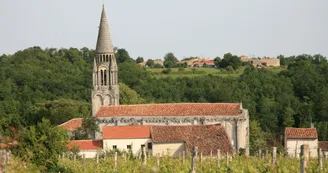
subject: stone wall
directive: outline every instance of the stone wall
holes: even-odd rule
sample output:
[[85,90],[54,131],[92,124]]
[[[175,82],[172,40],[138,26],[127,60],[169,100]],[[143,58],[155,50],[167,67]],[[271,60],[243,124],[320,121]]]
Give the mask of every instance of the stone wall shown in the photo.
[[172,142],[168,143],[153,143],[153,147],[152,154],[153,156],[157,156],[159,154],[160,156],[167,155],[176,157],[182,154],[185,149],[185,143],[183,142]]

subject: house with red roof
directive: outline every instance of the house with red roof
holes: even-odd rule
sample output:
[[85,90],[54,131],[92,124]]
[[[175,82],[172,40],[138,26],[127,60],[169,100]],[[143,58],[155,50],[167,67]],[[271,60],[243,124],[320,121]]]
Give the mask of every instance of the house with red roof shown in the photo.
[[328,156],[328,141],[319,141],[318,143],[318,147],[321,148],[323,155],[325,158],[325,160]]
[[131,151],[134,155],[138,155],[142,150],[142,147],[146,147],[146,152],[151,152],[152,148],[152,142],[150,132],[150,126],[105,126],[102,131],[103,133],[103,144],[104,150],[115,150],[117,149],[121,151]]
[[317,157],[318,141],[318,136],[316,128],[300,128],[286,127],[285,130],[285,141],[284,139],[285,144],[285,148],[287,152],[288,155],[292,157],[299,157],[301,145],[305,144],[309,145],[310,153],[309,152],[310,157]]
[[183,152],[191,152],[191,150],[194,146],[198,146],[198,152],[205,156],[216,155],[219,148],[221,153],[232,153],[233,149],[229,138],[226,132],[224,127],[220,125],[192,125],[180,126],[175,125],[175,126],[151,126],[152,150],[152,155],[169,155],[174,157],[179,156],[183,154]]
[[203,60],[203,67],[211,67],[209,68],[215,67],[215,65],[214,60],[205,59],[207,60]]
[[73,140],[69,142],[68,147],[70,149],[72,149],[74,147],[78,147],[80,151],[78,154],[80,156],[85,156],[85,158],[95,158],[97,153],[99,153],[103,152],[103,141],[101,140]]

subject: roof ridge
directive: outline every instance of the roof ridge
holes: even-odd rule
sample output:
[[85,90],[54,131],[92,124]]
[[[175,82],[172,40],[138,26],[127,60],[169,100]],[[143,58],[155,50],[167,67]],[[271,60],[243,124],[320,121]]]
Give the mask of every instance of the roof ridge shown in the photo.
[[93,139],[95,140],[91,139],[87,139],[89,140],[70,140],[70,142],[75,141],[102,141],[104,139]]
[[236,104],[236,105],[241,103],[231,103],[233,102],[229,103],[198,103],[190,102],[186,102],[184,103],[152,103],[140,104],[136,104],[120,105],[112,105],[104,106],[105,107],[123,106],[137,106],[152,105],[168,105],[173,104],[171,105],[186,104],[205,104],[203,105],[208,104]]

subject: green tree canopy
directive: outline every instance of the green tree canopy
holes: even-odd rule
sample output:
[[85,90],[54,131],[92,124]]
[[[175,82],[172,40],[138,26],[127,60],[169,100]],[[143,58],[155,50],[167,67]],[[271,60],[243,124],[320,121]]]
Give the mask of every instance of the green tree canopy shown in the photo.
[[147,66],[149,67],[153,67],[154,65],[154,61],[152,59],[148,59],[146,63]]
[[50,172],[57,167],[58,155],[68,150],[67,146],[69,138],[66,131],[60,127],[52,125],[48,119],[44,119],[35,126],[31,126],[26,128],[22,131],[20,140],[18,145],[18,149],[16,154],[20,155],[24,160],[29,160],[33,163],[40,166],[45,166],[45,171]]
[[[219,66],[222,68],[225,68],[229,66],[232,66],[234,70],[238,69],[241,65],[242,64],[240,58],[238,56],[234,55],[230,54],[232,53],[228,53],[224,55],[223,59],[219,62]],[[218,61],[218,60],[219,59],[215,60]]]
[[177,62],[178,62],[178,60],[171,51],[170,53],[167,53],[164,58],[164,66],[167,68],[171,68],[175,67]]
[[142,57],[137,57],[136,62],[137,63],[139,63],[144,62],[144,58]]
[[118,63],[130,62],[134,62],[134,61],[130,56],[128,52],[124,49],[118,49],[115,55]]

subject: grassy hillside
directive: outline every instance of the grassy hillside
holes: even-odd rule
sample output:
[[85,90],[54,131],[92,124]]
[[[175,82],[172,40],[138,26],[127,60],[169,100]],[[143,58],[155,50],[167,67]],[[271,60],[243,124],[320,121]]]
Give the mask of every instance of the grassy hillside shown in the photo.
[[[169,77],[173,78],[182,77],[196,77],[211,74],[215,76],[228,77],[238,77],[242,74],[243,74],[245,67],[241,67],[237,70],[233,71],[228,71],[224,69],[212,68],[172,68],[170,73],[163,73],[163,70],[165,70],[165,68],[148,68],[147,70],[153,73],[156,77],[161,78]],[[275,72],[279,72],[286,69],[286,67],[270,67],[266,69],[268,69],[271,71]]]

